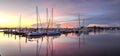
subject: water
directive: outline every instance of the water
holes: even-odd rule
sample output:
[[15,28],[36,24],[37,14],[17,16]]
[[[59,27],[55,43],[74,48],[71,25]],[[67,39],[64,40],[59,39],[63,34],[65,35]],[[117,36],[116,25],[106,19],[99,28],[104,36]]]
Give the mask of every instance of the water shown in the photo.
[[0,55],[3,56],[120,56],[119,51],[120,53],[120,39],[119,35],[120,37],[119,31],[109,31],[105,32],[95,32],[97,33],[92,32],[88,34],[84,34],[78,35],[72,33],[68,34],[63,34],[60,36],[53,36],[37,37],[24,37],[16,35],[6,34],[5,34],[1,32],[0,33]]

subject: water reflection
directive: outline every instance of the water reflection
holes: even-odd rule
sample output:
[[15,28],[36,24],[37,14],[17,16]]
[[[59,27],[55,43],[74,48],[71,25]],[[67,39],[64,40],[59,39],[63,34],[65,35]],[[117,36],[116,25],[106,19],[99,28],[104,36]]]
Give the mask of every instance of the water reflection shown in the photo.
[[[25,38],[28,39],[29,42],[31,42],[35,41],[36,43],[36,55],[34,56],[54,56],[54,50],[53,52],[54,45],[53,47],[54,44],[53,43],[54,39],[58,38],[60,36],[43,36],[45,37],[41,36],[29,36]],[[43,47],[43,46],[41,45],[46,44],[46,46],[44,48],[45,48],[44,51],[44,53],[42,49]],[[47,41],[44,43],[42,42]]]
[[120,47],[119,43],[120,41],[119,35],[120,36],[119,34],[112,34],[115,33],[120,33],[118,32],[112,32],[114,31],[105,32],[101,31],[103,32],[95,32],[83,33],[77,34],[71,33],[67,34],[63,34],[56,36],[29,36],[25,37],[20,35],[16,35],[0,33],[0,54],[3,56],[99,56],[103,55],[101,56],[107,55],[111,56],[112,55],[119,55],[118,52],[119,50],[120,52],[120,50],[119,46]]
[[[21,49],[21,36],[19,36],[19,56],[22,56]],[[15,36],[16,36],[16,35],[15,34]]]

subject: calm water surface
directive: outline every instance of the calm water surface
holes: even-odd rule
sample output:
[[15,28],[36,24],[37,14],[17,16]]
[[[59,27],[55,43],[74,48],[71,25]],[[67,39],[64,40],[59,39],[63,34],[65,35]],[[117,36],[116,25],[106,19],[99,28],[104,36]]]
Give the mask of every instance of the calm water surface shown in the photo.
[[106,32],[95,32],[97,33],[92,32],[88,34],[83,34],[77,35],[72,33],[68,34],[63,34],[60,36],[52,36],[36,37],[24,37],[16,35],[6,34],[5,34],[1,32],[0,33],[0,55],[3,56],[120,56],[120,31],[108,31]]

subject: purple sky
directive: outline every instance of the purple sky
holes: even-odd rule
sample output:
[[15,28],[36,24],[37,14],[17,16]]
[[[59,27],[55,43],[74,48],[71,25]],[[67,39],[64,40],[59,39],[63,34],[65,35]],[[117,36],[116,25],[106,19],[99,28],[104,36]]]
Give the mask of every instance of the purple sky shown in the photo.
[[73,20],[77,19],[78,15],[80,14],[82,19],[86,19],[86,24],[107,24],[111,25],[116,24],[120,24],[119,21],[120,23],[120,10],[119,12],[120,8],[120,0],[0,0],[0,12],[3,11],[1,12],[11,13],[18,14],[22,13],[22,15],[24,15],[29,18],[33,16],[35,16],[35,6],[38,5],[39,9],[39,13],[44,15],[45,13],[45,9],[48,8],[54,8],[54,15],[56,19],[57,20],[61,21],[62,19],[62,21]]

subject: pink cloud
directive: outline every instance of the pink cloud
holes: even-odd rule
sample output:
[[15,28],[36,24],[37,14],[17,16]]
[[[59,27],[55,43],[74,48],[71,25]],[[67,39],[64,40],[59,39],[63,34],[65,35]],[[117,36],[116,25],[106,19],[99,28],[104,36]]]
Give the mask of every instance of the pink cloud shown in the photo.
[[76,27],[77,24],[75,23],[61,23],[61,28],[72,28]]

